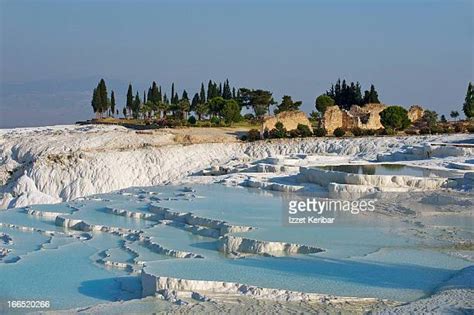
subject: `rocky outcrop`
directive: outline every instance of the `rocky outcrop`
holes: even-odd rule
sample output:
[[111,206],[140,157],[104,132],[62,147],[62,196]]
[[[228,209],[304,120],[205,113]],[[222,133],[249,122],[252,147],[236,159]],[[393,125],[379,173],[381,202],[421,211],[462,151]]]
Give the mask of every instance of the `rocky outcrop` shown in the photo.
[[271,131],[270,130],[274,129],[277,122],[281,122],[287,131],[293,130],[297,128],[298,124],[306,125],[312,130],[311,123],[307,117],[306,113],[299,111],[286,111],[278,114],[274,116],[265,117],[261,126],[261,131],[262,135],[265,130]]

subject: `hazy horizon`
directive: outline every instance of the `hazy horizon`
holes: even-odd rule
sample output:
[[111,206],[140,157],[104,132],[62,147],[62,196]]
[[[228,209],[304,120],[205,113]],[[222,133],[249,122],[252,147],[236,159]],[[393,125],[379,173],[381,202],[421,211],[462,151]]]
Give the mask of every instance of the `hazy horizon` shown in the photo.
[[231,86],[269,89],[277,102],[284,95],[291,95],[293,99],[303,101],[302,109],[308,112],[314,109],[314,99],[339,78],[360,82],[364,90],[374,83],[383,103],[408,106],[418,104],[446,115],[452,110],[461,110],[468,82],[474,80],[473,1],[377,1],[369,0],[353,2],[348,0],[328,1],[189,1],[70,1],[1,1],[0,128],[70,123],[93,117],[90,101],[92,90],[100,78],[106,78],[109,90],[115,90],[119,110],[125,104],[124,96],[129,82],[142,93],[154,79],[169,93],[173,81],[180,94],[184,88],[191,97],[199,89],[201,82],[230,80]]

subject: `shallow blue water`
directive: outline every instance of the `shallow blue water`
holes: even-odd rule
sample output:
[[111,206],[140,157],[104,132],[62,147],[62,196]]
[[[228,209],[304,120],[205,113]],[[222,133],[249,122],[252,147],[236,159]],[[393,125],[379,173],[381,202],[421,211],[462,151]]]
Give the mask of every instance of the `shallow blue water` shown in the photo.
[[[13,244],[0,246],[13,250],[7,257],[21,257],[16,263],[6,263],[5,259],[0,262],[0,301],[11,299],[49,299],[55,309],[66,309],[111,301],[140,297],[139,278],[125,271],[107,268],[97,262],[105,251],[110,255],[107,259],[119,262],[146,261],[148,270],[160,275],[193,279],[230,281],[269,287],[349,296],[376,297],[405,301],[413,300],[429,293],[461,269],[472,264],[467,261],[444,254],[438,247],[439,242],[416,238],[402,231],[410,227],[399,219],[374,215],[347,215],[339,217],[336,224],[301,227],[283,226],[282,221],[282,210],[288,194],[263,192],[258,190],[217,185],[193,185],[194,192],[184,191],[182,186],[165,186],[145,188],[133,188],[114,193],[101,195],[94,198],[50,206],[31,206],[36,210],[65,213],[61,216],[84,220],[88,223],[142,230],[144,235],[166,248],[201,254],[205,259],[176,259],[154,253],[140,243],[120,236],[97,232],[90,233],[91,240],[83,240],[58,234],[51,238],[39,232],[27,232],[0,226],[0,231],[12,236]],[[231,259],[216,251],[216,240],[191,234],[182,229],[168,225],[158,225],[154,222],[123,217],[107,213],[103,210],[108,207],[147,213],[150,203],[182,212],[190,212],[202,217],[224,220],[232,224],[247,225],[257,229],[239,235],[257,239],[305,244],[323,248],[327,251],[318,254],[277,257],[254,256],[241,259]],[[0,222],[32,227],[44,230],[81,234],[72,230],[65,230],[54,225],[54,220],[29,216],[20,208],[0,212]],[[460,221],[450,217],[437,217],[433,222],[438,225],[455,225],[461,228],[470,227],[465,218]],[[138,257],[124,249],[124,243],[138,253]]]

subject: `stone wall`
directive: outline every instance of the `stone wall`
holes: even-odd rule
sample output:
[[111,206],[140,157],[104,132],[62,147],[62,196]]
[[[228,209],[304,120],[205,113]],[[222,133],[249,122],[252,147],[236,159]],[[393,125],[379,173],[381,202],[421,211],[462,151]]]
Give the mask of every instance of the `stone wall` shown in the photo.
[[306,125],[312,130],[311,122],[309,120],[305,112],[299,111],[285,111],[287,112],[282,112],[274,116],[268,116],[264,118],[261,127],[261,131],[262,135],[265,130],[271,131],[270,130],[274,129],[277,122],[281,122],[285,128],[289,131],[297,128],[298,124]]
[[347,116],[345,112],[341,110],[338,106],[332,106],[327,108],[324,114],[323,119],[323,124],[325,129],[327,130],[328,134],[332,134],[335,129],[341,127],[342,127],[347,124]]

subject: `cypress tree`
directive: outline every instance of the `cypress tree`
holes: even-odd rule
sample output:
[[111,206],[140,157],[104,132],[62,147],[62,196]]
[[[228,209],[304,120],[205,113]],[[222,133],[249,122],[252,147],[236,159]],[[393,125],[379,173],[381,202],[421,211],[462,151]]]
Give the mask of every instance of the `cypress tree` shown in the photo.
[[206,103],[206,95],[204,87],[204,85],[205,84],[201,83],[201,88],[199,98],[199,102],[202,104]]
[[147,100],[151,101],[153,100],[152,93],[152,87],[149,87],[147,93]]
[[183,90],[182,97],[181,99],[184,99],[189,100],[189,98],[186,90]]
[[114,92],[112,89],[111,94],[111,99],[110,103],[112,116],[114,116],[115,110],[115,105],[116,105]]
[[147,100],[145,92],[145,89],[143,92],[143,102],[144,104],[148,101]]
[[194,97],[193,98],[191,103],[190,108],[191,111],[195,111],[200,101],[199,98],[200,98],[198,93],[195,93]]
[[236,94],[236,90],[234,86],[232,89],[232,99],[236,99],[237,95]]
[[371,97],[371,103],[380,103],[380,102],[378,98],[378,94],[376,90],[375,89],[374,85],[372,83],[370,91]]
[[213,85],[211,80],[210,79],[208,83],[207,98],[208,103],[213,97],[212,91],[213,89]]
[[108,110],[108,95],[106,85],[104,79],[101,79],[99,83],[98,89],[100,101],[99,111],[101,114],[106,111]]
[[468,87],[465,98],[465,101],[463,105],[463,110],[467,118],[470,119],[474,117],[474,87],[471,82],[469,82]]
[[162,101],[161,100],[160,92],[155,81],[153,81],[152,86],[150,90],[151,91],[150,96],[148,99],[150,101],[154,103],[154,104],[158,104]]
[[174,105],[178,104],[179,101],[179,97],[177,92],[176,92],[173,99],[174,99],[173,104],[176,104]]
[[224,83],[222,95],[224,99],[230,99],[232,98],[232,94],[229,83],[228,79],[226,79],[225,83]]
[[91,104],[94,113],[97,113],[99,104],[99,98],[97,88],[94,88],[93,93]]
[[174,104],[175,104],[174,99],[175,91],[174,82],[172,83],[171,96],[171,103]]
[[138,118],[139,111],[141,103],[140,97],[138,92],[137,90],[133,103],[133,109],[134,117],[137,118]]
[[132,110],[133,108],[133,91],[132,86],[133,85],[129,84],[127,94],[126,104],[126,108],[129,110]]

